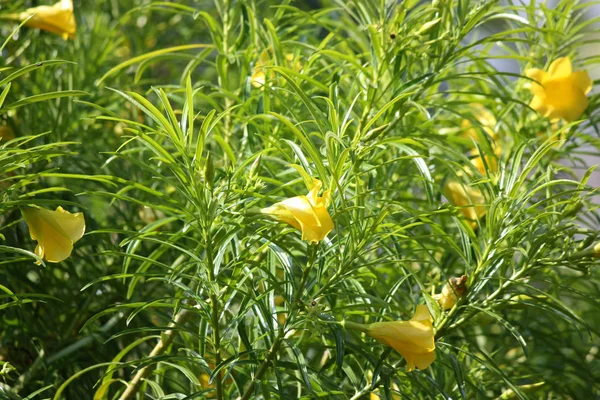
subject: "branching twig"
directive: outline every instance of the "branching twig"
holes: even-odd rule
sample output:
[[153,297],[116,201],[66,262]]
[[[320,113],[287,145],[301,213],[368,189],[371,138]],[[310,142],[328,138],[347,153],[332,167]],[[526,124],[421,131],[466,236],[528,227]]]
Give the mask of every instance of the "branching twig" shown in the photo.
[[[125,400],[132,399],[139,389],[143,379],[148,376],[152,369],[152,365],[139,370],[134,377],[128,384],[128,386],[119,399],[120,400]],[[175,338],[177,330],[169,329],[162,334],[160,339],[149,355],[149,357],[154,357],[163,353],[169,346]],[[189,310],[183,309],[175,316],[174,321],[169,324],[169,328],[173,328],[184,323],[191,314]]]

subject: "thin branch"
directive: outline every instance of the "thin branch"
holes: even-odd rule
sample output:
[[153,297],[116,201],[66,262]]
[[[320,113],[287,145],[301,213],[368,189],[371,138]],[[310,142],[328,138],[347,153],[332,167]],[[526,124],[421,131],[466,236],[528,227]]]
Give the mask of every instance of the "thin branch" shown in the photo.
[[[152,370],[152,365],[139,370],[134,377],[128,384],[128,386],[119,399],[120,400],[125,400],[132,399],[138,391],[144,378],[148,376]],[[162,354],[170,345],[174,339],[178,331],[174,329],[169,329],[162,334],[160,339],[149,355],[149,357],[154,357]],[[173,328],[184,323],[191,314],[190,310],[182,309],[175,317],[174,321],[169,324],[169,328]]]

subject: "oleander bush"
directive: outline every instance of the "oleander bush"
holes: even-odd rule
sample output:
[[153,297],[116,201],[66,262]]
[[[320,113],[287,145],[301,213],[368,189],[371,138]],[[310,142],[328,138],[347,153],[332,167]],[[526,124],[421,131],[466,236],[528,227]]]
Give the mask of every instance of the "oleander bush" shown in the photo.
[[0,398],[15,399],[586,399],[600,398],[600,253],[598,195],[591,182],[600,145],[598,85],[589,76],[600,67],[599,18],[591,12],[592,3],[564,0],[554,2],[481,0],[193,0],[184,1],[116,0],[3,1],[0,9]]

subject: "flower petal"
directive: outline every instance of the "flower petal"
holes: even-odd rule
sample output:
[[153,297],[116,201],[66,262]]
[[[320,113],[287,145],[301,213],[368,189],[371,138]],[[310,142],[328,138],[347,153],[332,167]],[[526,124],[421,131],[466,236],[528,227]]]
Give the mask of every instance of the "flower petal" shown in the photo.
[[483,195],[479,189],[465,186],[459,182],[455,181],[452,181],[447,183],[444,189],[444,196],[455,206],[460,207],[460,210],[467,220],[474,222],[481,217],[487,212],[487,209]]
[[59,206],[56,210],[51,216],[58,225],[63,232],[75,243],[82,237],[85,232],[85,220],[82,213],[71,213],[65,210]]
[[431,351],[423,354],[416,354],[407,352],[403,357],[404,357],[407,363],[406,368],[407,372],[413,371],[416,366],[419,370],[423,370],[427,368],[435,361],[436,357],[435,352]]
[[531,69],[526,69],[524,72],[525,76],[541,84],[545,80],[547,76],[546,72],[540,69],[536,68],[529,68]]
[[575,86],[582,90],[584,94],[588,94],[591,90],[593,86],[593,82],[589,76],[586,70],[574,72],[571,76],[572,81]]
[[548,79],[548,75],[545,71],[535,68],[525,70],[525,75],[529,78],[535,82],[530,82],[530,89],[534,96],[544,97],[545,95],[543,84]]
[[327,205],[330,192],[326,191],[323,197],[319,197],[318,193],[323,184],[317,179],[313,179],[314,186],[306,196],[298,196],[284,200],[270,207],[263,209],[262,212],[274,216],[280,220],[293,226],[302,231],[302,239],[311,242],[318,242],[324,239],[334,227],[333,222],[327,210]]
[[76,22],[74,17],[72,0],[62,0],[52,6],[41,6],[30,8],[19,14],[18,19],[23,20],[30,18],[25,25],[61,35],[65,38],[66,37],[74,38],[76,31]]
[[427,306],[425,305],[419,304],[421,305],[417,305],[414,316],[409,320],[412,321],[432,321],[432,317]]
[[315,205],[318,199],[318,194],[320,190],[322,187],[322,183],[319,179],[313,178],[313,186],[311,190],[309,192],[306,197],[308,198],[311,203],[311,204]]
[[59,262],[69,257],[72,251],[74,243],[81,238],[85,230],[85,221],[82,213],[71,214],[60,207],[55,211],[34,207],[23,209],[23,215],[30,230],[30,237],[38,242],[35,252],[38,256],[43,257],[50,262]]
[[301,226],[292,213],[288,209],[286,206],[281,203],[277,203],[269,207],[261,209],[262,213],[270,215],[274,217],[280,221],[288,224],[294,227],[299,230],[301,230]]
[[534,96],[531,101],[529,105],[531,108],[540,114],[544,115],[548,112],[548,108],[544,101],[542,97],[538,96]]
[[568,122],[572,122],[578,120],[583,114],[587,108],[589,103],[588,98],[583,94],[579,96],[576,96],[575,100],[571,103],[570,107],[564,110],[562,117]]
[[565,78],[569,76],[572,72],[572,68],[571,61],[569,57],[563,57],[559,58],[552,62],[549,68],[548,73],[550,75],[549,79],[556,79]]

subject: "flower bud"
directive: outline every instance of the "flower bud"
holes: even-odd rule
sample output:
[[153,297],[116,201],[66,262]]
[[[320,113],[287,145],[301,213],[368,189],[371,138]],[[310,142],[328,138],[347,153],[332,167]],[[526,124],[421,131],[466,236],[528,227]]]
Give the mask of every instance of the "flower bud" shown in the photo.
[[592,252],[592,256],[598,258],[600,258],[600,242],[598,242],[593,248]]
[[210,153],[207,153],[207,155],[204,168],[204,176],[205,182],[207,186],[210,190],[213,190],[214,186],[214,182],[215,174],[214,166]]
[[465,274],[459,278],[450,278],[443,288],[441,294],[437,296],[438,302],[443,310],[447,310],[452,309],[460,297],[461,297],[465,294],[467,278]]

